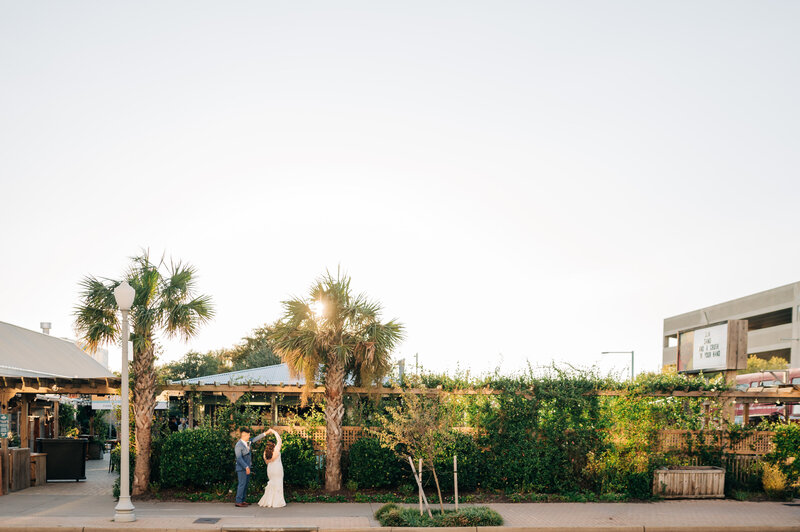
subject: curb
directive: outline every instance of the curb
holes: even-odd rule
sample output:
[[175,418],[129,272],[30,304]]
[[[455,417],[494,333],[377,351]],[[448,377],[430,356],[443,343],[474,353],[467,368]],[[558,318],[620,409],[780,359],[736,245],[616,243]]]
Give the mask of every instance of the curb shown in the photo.
[[115,527],[33,526],[18,525],[4,526],[0,525],[0,531],[5,532],[116,532],[122,530],[130,532],[196,532],[200,529],[204,532],[427,532],[572,532],[576,531],[595,532],[717,532],[721,530],[728,532],[800,532],[800,524],[796,525],[758,526],[729,526],[725,527],[707,526],[650,526],[634,525],[564,526],[552,525],[534,526],[526,526],[456,527],[376,527],[328,528],[295,526],[279,527],[207,527],[158,527],[120,526]]

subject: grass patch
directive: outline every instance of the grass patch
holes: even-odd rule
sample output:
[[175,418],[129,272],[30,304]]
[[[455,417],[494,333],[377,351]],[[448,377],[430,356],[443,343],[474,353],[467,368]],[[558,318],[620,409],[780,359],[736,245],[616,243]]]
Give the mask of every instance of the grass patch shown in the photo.
[[496,512],[487,507],[469,507],[456,510],[445,510],[444,514],[437,511],[433,512],[433,519],[425,511],[421,517],[418,509],[400,507],[393,503],[382,506],[374,515],[383,527],[462,527],[485,526],[501,526],[503,522],[502,517]]

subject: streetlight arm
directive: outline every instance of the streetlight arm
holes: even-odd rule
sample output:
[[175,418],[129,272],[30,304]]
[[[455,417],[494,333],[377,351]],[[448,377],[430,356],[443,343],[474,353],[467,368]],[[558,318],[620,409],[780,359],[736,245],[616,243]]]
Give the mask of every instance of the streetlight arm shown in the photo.
[[629,351],[604,351],[600,353],[603,354],[630,354],[631,356],[631,382],[632,380],[633,382],[635,373],[634,372],[634,351],[633,350]]

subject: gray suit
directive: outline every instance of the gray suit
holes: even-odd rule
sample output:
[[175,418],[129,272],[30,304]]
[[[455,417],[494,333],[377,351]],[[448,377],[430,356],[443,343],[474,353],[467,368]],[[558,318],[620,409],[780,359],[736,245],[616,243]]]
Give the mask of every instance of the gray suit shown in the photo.
[[249,480],[249,474],[245,471],[252,465],[252,457],[249,444],[239,439],[236,444],[234,449],[236,462],[235,467],[238,479],[238,484],[236,496],[236,502],[239,503],[245,502],[247,487]]

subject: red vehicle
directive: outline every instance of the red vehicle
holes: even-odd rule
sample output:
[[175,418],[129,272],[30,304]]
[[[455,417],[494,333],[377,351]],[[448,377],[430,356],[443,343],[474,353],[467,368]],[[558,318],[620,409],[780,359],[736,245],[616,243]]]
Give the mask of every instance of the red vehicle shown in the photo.
[[[775,370],[739,375],[736,379],[736,390],[744,391],[753,387],[762,387],[766,388],[789,384],[800,386],[800,367],[787,370]],[[757,422],[766,417],[775,415],[784,418],[787,408],[791,408],[790,419],[800,419],[800,405],[791,405],[771,403],[753,403],[750,405],[749,416],[752,422]],[[738,403],[735,410],[736,422],[742,423],[744,406]]]

